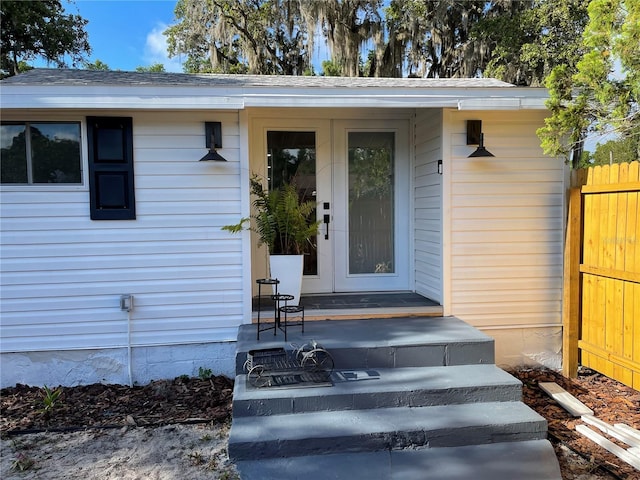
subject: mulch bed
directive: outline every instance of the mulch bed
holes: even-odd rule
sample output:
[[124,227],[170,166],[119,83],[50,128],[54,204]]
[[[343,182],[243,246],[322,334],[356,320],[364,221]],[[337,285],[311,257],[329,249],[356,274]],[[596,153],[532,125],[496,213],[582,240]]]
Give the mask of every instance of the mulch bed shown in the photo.
[[69,430],[90,427],[156,426],[168,424],[210,422],[222,423],[231,419],[233,381],[223,376],[214,376],[206,379],[180,377],[173,380],[155,381],[145,386],[133,386],[92,384],[87,386],[65,387],[53,406],[45,411],[45,392],[41,388],[22,385],[0,390],[0,431],[4,434],[48,430]]
[[[538,382],[555,382],[595,412],[595,416],[611,425],[618,423],[624,423],[640,430],[640,392],[589,369],[580,369],[577,379],[568,379],[556,372],[548,370],[521,370],[508,372],[523,381],[523,400],[532,408],[548,420],[549,439],[554,445],[558,454],[564,479],[589,478],[572,471],[572,465],[566,465],[567,458],[559,453],[563,445],[569,448],[587,460],[585,467],[593,472],[593,478],[614,478],[640,480],[640,472],[582,435],[575,430],[575,425],[583,423],[579,418],[573,417],[538,387]],[[625,444],[608,437],[623,448],[629,448]],[[601,477],[596,475],[604,474],[609,476]]]
[[[52,407],[45,411],[45,392],[40,388],[21,385],[0,390],[0,431],[3,435],[45,430],[60,431],[90,427],[112,428],[130,426],[156,426],[176,423],[227,422],[231,419],[233,381],[225,377],[215,376],[207,379],[182,377],[167,381],[157,381],[145,386],[102,385],[98,384],[75,387],[63,387],[60,397]],[[598,418],[610,424],[625,423],[640,430],[640,392],[584,368],[576,379],[568,379],[551,370],[521,369],[509,372],[523,381],[523,400],[531,407],[547,419],[549,426],[549,438],[557,450],[564,480],[589,478],[640,479],[640,472],[576,432],[575,425],[581,423],[580,419],[571,416],[537,386],[539,382],[551,381],[557,383],[593,410]],[[565,446],[579,454],[580,466],[564,453]]]

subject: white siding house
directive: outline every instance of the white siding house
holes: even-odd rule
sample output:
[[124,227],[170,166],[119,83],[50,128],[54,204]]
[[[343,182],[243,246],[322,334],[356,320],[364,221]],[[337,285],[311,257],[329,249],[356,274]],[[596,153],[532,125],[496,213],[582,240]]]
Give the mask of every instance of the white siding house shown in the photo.
[[[339,269],[347,262],[340,237],[319,248],[321,271],[305,280],[305,292],[412,290],[440,304],[445,316],[454,315],[496,337],[497,364],[559,364],[561,337],[562,259],[566,169],[561,160],[543,156],[535,132],[543,123],[545,90],[518,88],[490,79],[439,80],[155,74],[61,70],[36,70],[0,82],[3,156],[12,138],[4,127],[72,122],[80,128],[81,181],[74,183],[1,182],[1,385],[26,384],[136,383],[194,373],[202,366],[232,376],[237,326],[251,321],[251,298],[255,277],[264,271],[264,261],[249,233],[233,236],[220,228],[250,214],[248,179],[252,173],[266,172],[266,131],[311,133],[315,141],[318,202],[330,203],[337,224],[344,221],[346,154],[350,139],[383,134],[395,139],[394,198],[396,236],[395,273],[381,282],[355,282]],[[129,219],[93,219],[91,202],[100,184],[91,184],[94,119],[131,119],[135,215]],[[204,123],[214,121],[222,123],[222,154],[228,162],[198,162],[205,153]],[[486,146],[496,157],[467,158],[475,148],[466,143],[466,120],[481,120]],[[122,295],[134,295],[130,313],[119,308]]]

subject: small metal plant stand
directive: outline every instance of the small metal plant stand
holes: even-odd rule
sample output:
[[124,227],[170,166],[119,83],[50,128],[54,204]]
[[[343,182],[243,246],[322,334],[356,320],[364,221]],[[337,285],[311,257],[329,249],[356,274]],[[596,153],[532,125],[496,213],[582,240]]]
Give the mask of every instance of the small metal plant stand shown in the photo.
[[[257,340],[260,340],[260,332],[273,330],[274,337],[279,329],[284,332],[285,341],[287,341],[287,326],[301,326],[304,334],[304,306],[296,305],[288,305],[288,302],[294,299],[293,295],[278,292],[278,288],[279,280],[271,278],[256,279],[258,286],[258,302],[257,325]],[[274,322],[261,325],[262,285],[274,286],[274,293],[268,297],[274,302]],[[298,321],[291,323],[288,322],[288,316],[297,314],[301,315]],[[281,322],[283,312],[284,314],[284,322]]]
[[[287,340],[287,326],[301,326],[301,332],[304,333],[304,306],[298,305],[286,305],[285,301],[285,305],[278,307],[277,323],[279,328],[284,332],[284,337],[285,343]],[[300,314],[299,320],[295,322],[289,323],[289,314]],[[284,314],[284,319],[281,323],[283,312]]]
[[257,340],[261,339],[260,338],[260,333],[263,331],[273,330],[274,337],[276,334],[277,323],[274,317],[274,323],[269,323],[265,325],[261,326],[261,308],[262,292],[261,290],[263,285],[270,286],[275,286],[275,291],[274,292],[277,297],[278,293],[278,288],[279,280],[270,278],[257,279],[256,282],[258,285],[258,301],[257,324]]
[[244,366],[249,384],[256,388],[271,387],[298,387],[330,384],[330,377],[334,367],[334,360],[328,351],[314,341],[289,351],[282,347],[249,351]]

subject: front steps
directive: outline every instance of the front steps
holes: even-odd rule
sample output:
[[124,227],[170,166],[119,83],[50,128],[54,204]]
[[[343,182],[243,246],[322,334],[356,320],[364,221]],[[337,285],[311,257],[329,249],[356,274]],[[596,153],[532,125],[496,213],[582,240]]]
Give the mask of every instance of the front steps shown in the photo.
[[333,386],[283,389],[266,388],[258,389],[248,386],[242,366],[249,350],[284,346],[282,335],[262,335],[259,343],[255,337],[255,324],[240,327],[237,349],[237,374],[234,391],[233,422],[229,440],[229,454],[244,479],[294,478],[402,479],[408,478],[475,479],[561,479],[555,453],[546,438],[546,421],[521,402],[521,383],[493,364],[493,340],[458,319],[450,318],[411,318],[307,323],[303,337],[297,327],[290,330],[290,343],[300,345],[314,339],[334,356]]

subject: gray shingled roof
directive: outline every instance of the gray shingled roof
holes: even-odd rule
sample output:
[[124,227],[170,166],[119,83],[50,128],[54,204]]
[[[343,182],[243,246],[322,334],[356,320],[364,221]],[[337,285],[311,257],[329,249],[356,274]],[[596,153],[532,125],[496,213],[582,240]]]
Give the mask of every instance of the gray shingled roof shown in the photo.
[[25,73],[2,80],[1,85],[98,86],[155,86],[232,87],[309,88],[496,88],[514,87],[512,85],[495,79],[473,78],[434,79],[410,78],[364,78],[342,77],[241,75],[213,74],[155,73],[142,72],[100,71],[61,69],[33,69]]

